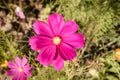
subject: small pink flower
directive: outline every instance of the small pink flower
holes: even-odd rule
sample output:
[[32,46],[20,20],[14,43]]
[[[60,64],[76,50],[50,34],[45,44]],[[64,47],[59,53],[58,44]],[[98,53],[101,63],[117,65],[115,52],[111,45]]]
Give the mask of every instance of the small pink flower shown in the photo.
[[26,77],[29,76],[30,78],[31,74],[30,69],[31,69],[29,64],[25,64],[27,63],[27,61],[26,57],[23,57],[21,61],[19,57],[15,57],[14,61],[15,59],[15,62],[10,62],[12,61],[8,62],[8,67],[11,68],[11,69],[7,71],[7,75],[10,76],[14,76],[12,80],[26,80]]
[[15,11],[17,16],[21,18],[21,19],[25,19],[25,16],[23,12],[20,7],[17,7]]
[[42,22],[44,21],[38,21],[40,20],[35,21],[33,25],[33,28],[37,35],[30,38],[29,40],[29,44],[31,47],[31,49],[36,50],[40,50],[40,52],[37,57],[37,60],[42,64],[45,66],[48,66],[49,64],[53,64],[54,68],[57,70],[59,70],[63,68],[64,66],[64,61],[69,60],[71,60],[75,58],[76,56],[75,48],[77,48],[78,49],[83,47],[84,45],[84,36],[81,34],[76,33],[76,32],[78,29],[78,25],[74,22],[70,20],[66,22],[64,22],[64,20],[62,16],[58,14],[51,14],[48,18],[48,23]]

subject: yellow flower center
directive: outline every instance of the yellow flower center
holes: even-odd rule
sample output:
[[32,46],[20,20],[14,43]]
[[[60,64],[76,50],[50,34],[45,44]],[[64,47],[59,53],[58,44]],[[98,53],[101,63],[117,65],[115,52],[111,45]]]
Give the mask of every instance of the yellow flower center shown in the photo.
[[116,54],[120,56],[120,52],[116,52]]
[[8,63],[6,59],[3,63],[2,61],[2,65],[1,63],[0,67],[7,67],[8,65]]
[[56,46],[57,45],[61,42],[61,38],[57,36],[53,38],[53,42]]
[[21,72],[24,70],[22,68],[18,68],[18,71]]

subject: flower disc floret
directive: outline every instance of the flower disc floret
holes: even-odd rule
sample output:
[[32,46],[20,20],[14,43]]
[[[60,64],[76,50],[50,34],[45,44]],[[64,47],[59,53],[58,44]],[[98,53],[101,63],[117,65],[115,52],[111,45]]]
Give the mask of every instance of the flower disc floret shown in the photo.
[[57,36],[55,37],[53,37],[53,43],[56,45],[60,44],[61,40],[61,38]]
[[19,73],[20,72],[23,72],[23,68],[19,67],[21,68],[18,68]]

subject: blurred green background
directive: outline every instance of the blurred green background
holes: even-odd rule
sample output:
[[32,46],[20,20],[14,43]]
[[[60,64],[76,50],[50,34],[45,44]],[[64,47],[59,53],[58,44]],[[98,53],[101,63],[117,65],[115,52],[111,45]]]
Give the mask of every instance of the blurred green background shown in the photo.
[[[16,55],[22,57],[23,55],[27,56],[29,63],[33,66],[32,73],[33,74],[31,78],[28,78],[28,80],[120,80],[120,62],[115,58],[114,53],[117,48],[120,48],[120,0],[0,0],[0,20],[2,21],[2,25],[0,27],[0,65],[6,64],[5,63],[5,61],[12,61]],[[34,21],[38,19],[46,21],[49,14],[53,14],[51,13],[58,13],[64,16],[65,21],[70,20],[72,20],[76,22],[79,26],[78,34],[79,33],[80,33],[84,34],[85,38],[85,44],[84,48],[80,50],[76,50],[77,54],[77,57],[72,61],[66,61],[65,64],[64,69],[60,71],[56,71],[52,66],[46,67],[45,67],[40,64],[35,60],[38,53],[36,50],[36,52],[30,49],[30,47],[28,44],[28,39],[35,34],[32,28],[32,25]],[[11,77],[7,77],[5,73],[5,71],[9,68],[6,66],[1,66],[0,69],[0,80],[11,80]],[[24,19],[20,19],[20,18],[16,16],[15,11],[16,6],[18,6],[22,9],[24,13],[26,18]]]

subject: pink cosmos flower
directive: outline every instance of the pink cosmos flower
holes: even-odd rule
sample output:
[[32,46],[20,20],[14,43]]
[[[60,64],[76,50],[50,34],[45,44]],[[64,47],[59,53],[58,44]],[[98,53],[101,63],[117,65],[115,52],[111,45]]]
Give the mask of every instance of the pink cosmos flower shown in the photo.
[[27,63],[27,61],[26,57],[23,57],[21,61],[19,57],[15,57],[14,61],[15,59],[15,62],[10,62],[12,61],[8,62],[8,67],[11,68],[11,69],[7,71],[7,75],[9,76],[13,75],[14,76],[12,80],[26,80],[26,77],[29,76],[30,78],[31,74],[30,69],[31,69],[29,64],[25,64]]
[[70,20],[66,22],[64,22],[64,20],[62,16],[58,14],[51,14],[48,18],[48,23],[42,22],[44,21],[38,21],[40,20],[35,21],[33,25],[33,28],[37,35],[30,38],[29,40],[29,44],[31,47],[31,49],[36,50],[40,50],[40,52],[37,57],[37,59],[39,62],[45,66],[48,66],[49,64],[53,64],[54,68],[57,70],[59,70],[63,68],[64,66],[64,61],[69,60],[71,60],[75,58],[76,56],[75,48],[78,49],[83,47],[84,45],[84,36],[81,34],[76,33],[76,32],[78,29],[78,25],[74,22]]
[[17,16],[21,18],[21,19],[25,19],[25,16],[23,12],[20,7],[17,7],[15,11]]

